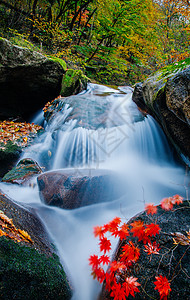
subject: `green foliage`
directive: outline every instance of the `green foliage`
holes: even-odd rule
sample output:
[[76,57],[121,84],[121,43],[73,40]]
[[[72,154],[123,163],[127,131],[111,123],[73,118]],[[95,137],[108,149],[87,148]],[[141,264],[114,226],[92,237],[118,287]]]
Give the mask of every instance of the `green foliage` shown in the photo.
[[[37,47],[38,51],[42,52],[51,56],[51,58],[62,59],[67,62],[68,68],[87,69],[87,75],[96,80],[111,84],[116,84],[133,83],[137,80],[142,80],[149,74],[150,70],[154,71],[166,64],[176,62],[189,56],[189,7],[186,1],[180,0],[179,3],[175,0],[158,0],[154,1],[150,0],[133,0],[129,1],[125,0],[106,0],[70,1],[62,0],[58,1],[38,0],[29,1],[21,0],[16,3],[7,1],[3,1],[0,5],[0,22],[1,34],[21,46],[25,46],[31,49]],[[63,66],[66,70],[65,64],[59,61]]]
[[47,257],[43,254],[39,254],[36,250],[25,246],[21,246],[18,244],[1,236],[0,241],[0,266],[1,264],[0,273],[1,278],[0,287],[0,298],[9,300],[16,299],[22,300],[29,299],[34,300],[49,299],[71,299],[71,291],[62,267],[59,262],[58,257]]

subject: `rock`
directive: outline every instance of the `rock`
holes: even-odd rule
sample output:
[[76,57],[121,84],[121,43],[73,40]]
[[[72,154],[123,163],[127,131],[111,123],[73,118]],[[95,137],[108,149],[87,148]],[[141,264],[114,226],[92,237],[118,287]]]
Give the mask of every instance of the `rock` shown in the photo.
[[87,84],[90,80],[85,76],[81,70],[78,70],[68,69],[64,75],[62,81],[61,95],[65,97],[72,95],[78,94],[79,93],[87,88]]
[[97,203],[115,200],[123,195],[125,189],[120,180],[115,173],[107,170],[101,170],[93,169],[95,170],[79,169],[61,169],[63,170],[58,170],[44,173],[38,176],[37,180],[39,188],[41,198],[46,204],[60,207],[66,209],[72,209],[80,207]]
[[[14,299],[20,300],[29,299],[44,299],[44,294],[47,299],[71,299],[71,289],[63,269],[56,254],[55,249],[41,222],[33,209],[28,206],[24,207],[20,203],[18,204],[9,198],[0,191],[0,207],[1,211],[0,216],[1,221],[0,226],[2,231],[7,233],[7,238],[1,235],[0,240],[0,274],[1,280],[0,284],[1,294],[1,298],[9,300]],[[21,241],[19,244],[14,237],[14,227],[19,233],[18,229],[23,234],[22,230],[29,234],[32,242],[27,242]],[[3,222],[7,222],[7,227],[2,227],[3,219],[2,215],[8,217],[9,221],[6,220]],[[9,227],[13,231],[8,233]],[[9,222],[14,225],[9,226]],[[10,238],[15,240],[14,241],[10,240]]]
[[[187,236],[187,233],[190,229],[190,209],[188,201],[184,201],[178,208],[171,211],[166,211],[158,207],[158,213],[150,218],[145,212],[141,213],[133,218],[128,223],[128,225],[135,221],[142,221],[146,224],[155,223],[159,225],[161,229],[160,235],[156,235],[156,242],[159,243],[160,248],[159,255],[157,254],[148,255],[145,251],[144,244],[141,242],[137,242],[137,238],[131,237],[130,240],[140,248],[140,256],[138,261],[128,270],[128,275],[126,271],[121,272],[123,277],[117,276],[117,281],[122,283],[126,276],[134,276],[141,285],[138,287],[140,292],[135,294],[135,299],[155,299],[159,299],[159,293],[155,289],[154,281],[156,276],[162,275],[167,277],[171,285],[171,292],[168,298],[172,300],[190,299],[190,292],[189,288],[190,284],[190,249],[188,244],[184,245],[174,245],[173,236],[170,234],[178,232]],[[122,248],[127,242],[123,241],[118,244],[113,260],[118,260],[122,250]],[[99,300],[109,300],[113,299],[105,288],[105,282],[102,291]],[[133,297],[129,295],[128,299],[134,299]]]
[[32,51],[26,48],[22,48],[11,44],[7,39],[0,38],[0,91],[1,89],[0,98],[0,119],[19,115],[25,119],[30,116],[45,105],[45,103],[53,99],[59,95],[61,90],[61,84],[64,71],[62,66],[57,62],[51,59],[49,59],[37,52]]
[[95,95],[91,96],[91,95],[87,93],[83,95],[75,95],[68,97],[56,99],[46,108],[44,113],[44,117],[47,122],[51,122],[56,118],[56,114],[59,112],[63,113],[66,105],[72,108],[69,114],[65,119],[65,123],[71,120],[77,120],[75,127],[81,127],[89,129],[96,129],[100,127],[107,127],[106,121],[107,121],[111,104],[106,97],[100,97]]
[[37,162],[31,159],[27,158],[20,160],[16,166],[10,171],[6,174],[4,176],[2,179],[3,182],[7,182],[20,184],[24,184],[30,180],[33,176],[33,175],[42,173],[42,169],[40,167],[37,163]]
[[20,156],[22,151],[22,149],[21,147],[16,145],[11,142],[9,142],[5,145],[3,145],[3,148],[0,148],[0,166],[1,164],[0,173],[0,177],[5,175],[7,172],[13,168],[15,163],[16,163]]
[[187,60],[169,66],[164,69],[157,72],[143,83],[141,87],[138,84],[133,97],[134,102],[140,107],[146,108],[150,114],[154,117],[162,127],[169,140],[174,146],[178,153],[188,165],[190,157],[190,145],[189,141],[190,127],[190,62],[188,58]]

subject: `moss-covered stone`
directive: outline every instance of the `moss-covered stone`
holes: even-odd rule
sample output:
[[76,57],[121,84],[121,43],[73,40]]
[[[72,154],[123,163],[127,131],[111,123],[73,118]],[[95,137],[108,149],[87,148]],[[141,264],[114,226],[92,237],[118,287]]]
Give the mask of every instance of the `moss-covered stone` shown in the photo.
[[1,79],[0,84],[0,117],[3,119],[20,116],[25,119],[29,118],[34,113],[45,105],[46,102],[50,101],[59,95],[61,90],[61,83],[64,71],[63,67],[58,62],[48,58],[39,53],[26,48],[19,47],[12,44],[7,39],[0,39],[0,63],[4,66],[0,68],[0,75]]
[[46,257],[46,255],[38,253],[35,249],[30,248],[26,246],[22,246],[14,242],[3,237],[0,237],[0,299],[9,300],[15,299],[20,300],[24,300],[29,299],[34,300],[40,300],[44,299],[53,300],[63,300],[71,299],[71,289],[69,285],[65,274],[57,256],[50,257]]
[[59,63],[62,67],[65,72],[67,68],[66,62],[62,59],[55,57],[49,56],[50,59],[54,61]]
[[66,97],[72,95],[77,94],[83,90],[84,90],[87,88],[87,84],[89,80],[83,73],[81,70],[78,70],[68,69],[64,76],[63,75],[62,84],[61,95]]
[[2,178],[2,181],[7,182],[22,184],[29,180],[33,175],[42,173],[42,170],[37,163],[31,159],[29,159],[25,158],[27,159],[22,159],[19,163]]

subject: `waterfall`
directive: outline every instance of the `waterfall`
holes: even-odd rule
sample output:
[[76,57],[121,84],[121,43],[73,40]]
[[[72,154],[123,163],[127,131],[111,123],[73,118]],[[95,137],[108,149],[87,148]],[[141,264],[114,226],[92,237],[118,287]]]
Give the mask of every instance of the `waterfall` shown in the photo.
[[[126,194],[109,202],[103,200],[99,203],[71,210],[68,210],[47,206],[40,201],[37,188],[21,187],[0,182],[0,188],[12,198],[23,203],[29,203],[35,210],[45,225],[57,248],[62,262],[71,280],[74,290],[73,300],[97,300],[101,287],[97,282],[93,280],[87,258],[92,254],[98,252],[98,246],[93,236],[93,226],[102,225],[109,221],[117,215],[126,221],[144,208],[144,202],[153,202],[158,204],[162,198],[178,193],[185,197],[186,179],[184,168],[175,161],[173,151],[160,127],[151,116],[143,116],[136,106],[132,101],[132,91],[123,89],[117,90],[94,84],[90,84],[87,91],[75,96],[69,97],[64,99],[62,108],[46,126],[44,132],[34,145],[28,148],[22,157],[30,157],[38,161],[38,163],[48,171],[65,168],[72,168],[75,172],[80,168],[90,169],[105,169],[115,171],[124,179],[126,187]],[[75,101],[81,108],[80,115],[76,114],[74,106]],[[117,242],[113,241],[112,252]]]

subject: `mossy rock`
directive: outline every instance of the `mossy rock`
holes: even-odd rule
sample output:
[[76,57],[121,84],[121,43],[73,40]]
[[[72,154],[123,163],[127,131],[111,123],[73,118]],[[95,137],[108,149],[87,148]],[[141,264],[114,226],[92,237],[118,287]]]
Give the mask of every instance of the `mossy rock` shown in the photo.
[[42,173],[42,170],[38,164],[34,160],[27,158],[25,159],[20,160],[18,164],[2,178],[2,181],[7,182],[15,183],[20,184],[24,183],[30,179],[33,175]]
[[0,143],[0,163],[1,167],[0,172],[0,176],[4,176],[5,173],[13,167],[15,163],[19,158],[22,152],[22,148],[19,146],[18,146],[10,141],[8,141],[6,145],[2,143],[1,145]]
[[67,68],[66,62],[62,59],[55,57],[50,56],[47,58],[49,58],[55,62],[59,63],[62,67],[65,72]]
[[78,70],[68,69],[64,76],[63,75],[62,84],[61,95],[66,97],[72,95],[78,94],[79,93],[87,88],[87,84],[90,80],[85,76],[81,70]]
[[0,279],[1,277],[0,286],[0,299],[9,300],[15,299],[20,300],[27,300],[25,299],[38,300],[46,299],[51,300],[64,300],[71,299],[72,293],[65,274],[57,256],[49,257],[43,254],[38,253],[35,249],[30,248],[26,246],[22,246],[15,242],[0,236]]

